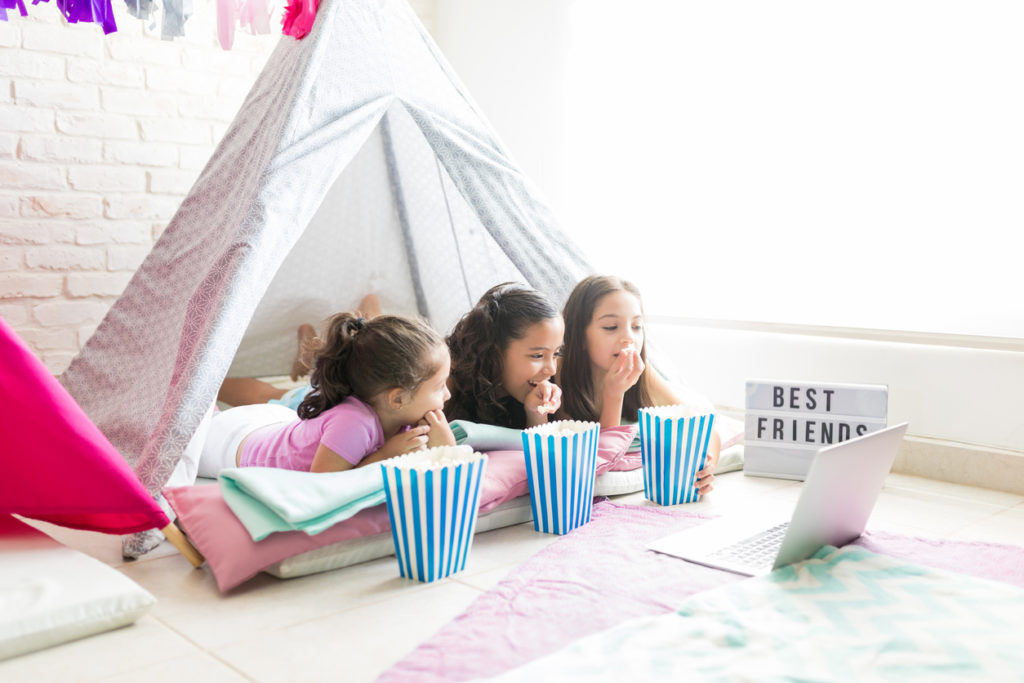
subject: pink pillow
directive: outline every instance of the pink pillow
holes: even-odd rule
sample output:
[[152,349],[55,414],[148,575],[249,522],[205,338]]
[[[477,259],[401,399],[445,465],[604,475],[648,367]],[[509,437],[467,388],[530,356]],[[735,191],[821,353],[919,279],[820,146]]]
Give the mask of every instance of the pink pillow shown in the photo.
[[[253,542],[248,532],[224,501],[218,485],[198,485],[194,486],[166,488],[163,492],[189,539],[205,557],[221,591],[228,591],[254,576],[266,567],[296,555],[346,540],[390,531],[386,506],[382,504],[365,510],[319,534],[311,536],[301,531],[278,532],[259,542]],[[523,451],[491,451],[481,488],[479,511],[485,513],[514,498],[529,494]],[[622,463],[625,453],[635,434],[636,426],[624,426],[602,430],[599,440],[597,474],[601,474]]]

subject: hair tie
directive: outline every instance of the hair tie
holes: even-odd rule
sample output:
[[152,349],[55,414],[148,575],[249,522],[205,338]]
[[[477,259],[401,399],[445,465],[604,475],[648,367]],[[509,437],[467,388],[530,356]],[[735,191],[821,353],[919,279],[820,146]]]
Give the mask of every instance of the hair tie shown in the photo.
[[349,324],[350,333],[353,337],[359,332],[365,328],[366,324],[366,319],[363,317],[359,317],[350,321]]

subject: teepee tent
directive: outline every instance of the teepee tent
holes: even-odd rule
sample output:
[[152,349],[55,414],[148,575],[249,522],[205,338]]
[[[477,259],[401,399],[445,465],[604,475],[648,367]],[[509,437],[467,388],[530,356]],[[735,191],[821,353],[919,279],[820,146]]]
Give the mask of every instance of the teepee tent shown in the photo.
[[188,196],[123,293],[60,380],[130,464],[149,492],[156,496],[174,475],[177,483],[195,478],[184,452],[211,407],[224,376],[260,376],[288,373],[295,350],[295,327],[353,307],[365,293],[377,292],[386,311],[424,315],[443,333],[494,283],[524,280],[560,302],[589,267],[536,196],[404,0],[324,0],[311,33],[304,41],[283,38]]

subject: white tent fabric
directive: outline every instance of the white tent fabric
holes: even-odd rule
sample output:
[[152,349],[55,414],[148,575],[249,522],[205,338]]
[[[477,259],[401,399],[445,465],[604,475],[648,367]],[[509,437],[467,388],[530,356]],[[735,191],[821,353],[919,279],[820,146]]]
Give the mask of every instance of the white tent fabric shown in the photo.
[[508,280],[526,281],[561,302],[589,267],[536,196],[404,0],[324,0],[312,31],[304,41],[283,37],[225,136],[164,233],[89,341],[60,380],[131,465],[154,496],[166,484],[210,406],[224,377],[284,374],[291,368],[297,324],[321,321],[333,312],[352,309],[365,294],[375,292],[388,312],[420,313],[444,333],[491,285]]

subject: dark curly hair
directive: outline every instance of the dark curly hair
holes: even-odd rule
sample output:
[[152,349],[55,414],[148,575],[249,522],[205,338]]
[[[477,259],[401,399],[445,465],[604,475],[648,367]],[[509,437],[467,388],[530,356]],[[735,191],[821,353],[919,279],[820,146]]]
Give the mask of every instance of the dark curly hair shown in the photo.
[[452,332],[446,339],[452,360],[449,385],[452,396],[444,408],[448,420],[461,419],[482,423],[517,428],[525,428],[525,414],[521,406],[509,405],[516,402],[500,397],[502,391],[503,357],[510,342],[524,337],[533,324],[560,317],[557,308],[544,294],[523,284],[509,282],[497,285],[485,292],[475,306],[459,320]]
[[[586,331],[592,320],[595,308],[603,297],[617,291],[625,291],[635,296],[642,305],[639,289],[631,282],[612,276],[595,276],[587,277],[578,283],[568,298],[564,308],[565,332],[562,362],[559,377],[560,385],[563,391],[562,408],[571,419],[583,421],[600,421],[600,416],[596,409],[590,356],[587,345]],[[623,408],[622,417],[631,421],[637,421],[639,408],[654,405],[650,394],[648,374],[650,367],[647,361],[646,341],[640,349],[640,355],[646,367],[636,384],[628,390],[623,398]]]
[[369,320],[347,312],[333,315],[327,322],[325,335],[313,343],[314,359],[310,382],[312,389],[296,409],[300,418],[310,419],[339,404],[350,395],[366,402],[379,393],[396,387],[415,392],[421,383],[435,374],[440,367],[433,352],[442,347],[444,342],[439,334],[422,321],[393,315],[382,315]]

